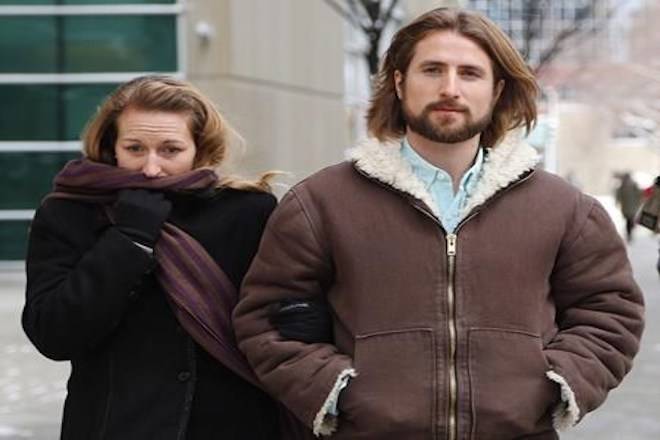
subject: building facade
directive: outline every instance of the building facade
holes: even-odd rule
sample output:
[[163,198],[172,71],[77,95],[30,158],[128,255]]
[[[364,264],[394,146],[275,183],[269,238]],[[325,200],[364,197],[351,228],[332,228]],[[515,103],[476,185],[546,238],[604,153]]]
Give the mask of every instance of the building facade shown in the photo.
[[243,175],[277,168],[291,174],[283,182],[297,180],[328,163],[339,160],[347,143],[343,91],[343,26],[340,18],[321,1],[294,0],[96,0],[0,0],[0,103],[0,232],[0,262],[19,261],[24,258],[29,223],[42,198],[50,189],[53,176],[69,160],[80,156],[80,132],[102,99],[120,83],[143,74],[162,73],[188,79],[213,99],[221,111],[244,138],[235,142],[237,154],[232,155],[233,166]]

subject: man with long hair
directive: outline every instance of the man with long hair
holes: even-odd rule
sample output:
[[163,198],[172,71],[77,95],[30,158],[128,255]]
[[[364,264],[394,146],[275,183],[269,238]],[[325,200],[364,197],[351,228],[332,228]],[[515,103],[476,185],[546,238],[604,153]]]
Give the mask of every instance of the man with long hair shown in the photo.
[[[504,33],[485,17],[472,12],[442,8],[428,12],[397,32],[384,58],[367,118],[371,138],[348,152],[346,162],[327,168],[298,184],[285,196],[271,218],[245,282],[234,320],[239,345],[265,386],[317,434],[337,439],[409,440],[434,439],[466,440],[557,439],[557,430],[570,427],[603,402],[609,390],[617,386],[631,367],[643,326],[643,299],[632,275],[625,248],[602,205],[559,178],[537,168],[537,152],[520,140],[519,129],[529,129],[535,123],[537,86],[533,75]],[[326,300],[332,323],[331,337],[301,342],[285,340],[277,331],[277,315],[300,314],[301,327],[315,330],[314,314]]]

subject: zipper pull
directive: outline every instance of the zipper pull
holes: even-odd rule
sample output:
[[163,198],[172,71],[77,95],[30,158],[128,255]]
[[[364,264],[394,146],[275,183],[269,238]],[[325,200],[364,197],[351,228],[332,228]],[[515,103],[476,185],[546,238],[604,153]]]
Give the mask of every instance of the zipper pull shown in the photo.
[[455,256],[456,254],[456,249],[457,235],[453,233],[449,233],[451,234],[447,234],[446,238],[447,246],[447,255],[450,256]]

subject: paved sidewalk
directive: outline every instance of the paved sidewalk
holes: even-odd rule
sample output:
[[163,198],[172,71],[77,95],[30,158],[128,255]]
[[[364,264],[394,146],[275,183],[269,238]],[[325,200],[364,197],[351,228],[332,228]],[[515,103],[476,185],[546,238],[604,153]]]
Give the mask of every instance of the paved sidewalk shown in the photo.
[[50,361],[39,354],[26,338],[20,326],[20,313],[23,301],[24,279],[22,272],[2,270],[0,274],[0,439],[5,440],[29,439],[34,440],[54,440],[59,438],[59,423],[61,416],[62,403],[65,395],[65,381],[69,371],[68,363]]

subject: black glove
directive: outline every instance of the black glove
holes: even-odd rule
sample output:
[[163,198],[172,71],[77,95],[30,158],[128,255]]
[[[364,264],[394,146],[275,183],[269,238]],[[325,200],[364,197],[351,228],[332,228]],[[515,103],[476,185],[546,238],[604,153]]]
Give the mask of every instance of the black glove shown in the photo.
[[124,189],[119,192],[114,207],[114,218],[116,227],[134,241],[145,246],[153,248],[160,235],[161,229],[171,210],[172,205],[170,201],[165,198],[162,192],[157,192],[140,189]]
[[286,299],[281,301],[273,307],[272,313],[270,315],[270,322],[279,332],[283,338],[308,343],[329,343],[333,341],[333,337],[332,320],[328,304],[322,297],[321,299]]

